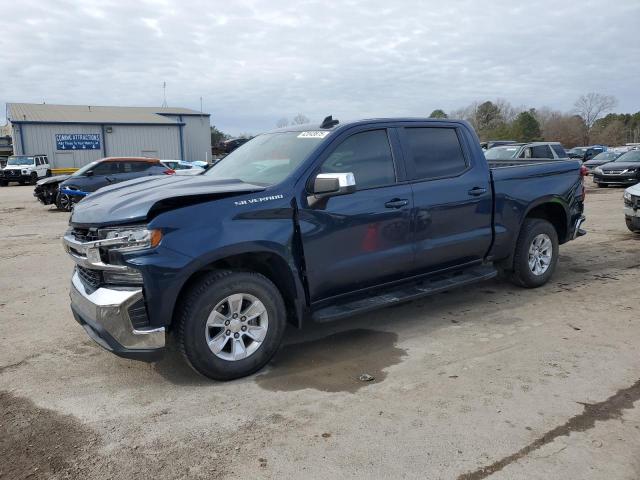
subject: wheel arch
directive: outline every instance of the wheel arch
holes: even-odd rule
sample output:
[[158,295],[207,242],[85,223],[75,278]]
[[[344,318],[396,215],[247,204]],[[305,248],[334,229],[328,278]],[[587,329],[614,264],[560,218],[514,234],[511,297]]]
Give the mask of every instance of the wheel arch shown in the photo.
[[568,208],[565,203],[561,198],[552,196],[542,198],[531,204],[523,216],[519,226],[517,234],[513,238],[513,243],[510,250],[510,255],[505,259],[499,262],[499,267],[504,270],[511,271],[513,266],[516,245],[524,224],[526,220],[533,218],[543,219],[551,223],[556,231],[560,245],[568,241],[570,234],[568,222],[569,217]]
[[276,252],[263,250],[252,250],[239,253],[228,254],[211,260],[195,269],[188,277],[177,294],[171,319],[174,318],[186,291],[198,282],[204,276],[210,272],[217,270],[250,271],[259,273],[274,283],[282,295],[287,312],[287,322],[300,328],[303,320],[305,308],[305,297],[301,286],[287,260]]

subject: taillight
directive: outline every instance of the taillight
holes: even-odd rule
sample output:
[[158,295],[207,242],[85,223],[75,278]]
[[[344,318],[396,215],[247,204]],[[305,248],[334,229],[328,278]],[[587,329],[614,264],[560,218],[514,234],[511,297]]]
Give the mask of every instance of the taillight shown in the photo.
[[588,169],[583,164],[580,169],[580,173],[582,177],[584,177],[588,176]]
[[588,175],[588,169],[583,164],[580,168],[580,172],[582,184],[582,198],[584,202],[586,195],[585,179]]
[[163,174],[167,175],[171,175],[175,174],[175,170],[171,169],[168,169],[164,171],[163,170]]

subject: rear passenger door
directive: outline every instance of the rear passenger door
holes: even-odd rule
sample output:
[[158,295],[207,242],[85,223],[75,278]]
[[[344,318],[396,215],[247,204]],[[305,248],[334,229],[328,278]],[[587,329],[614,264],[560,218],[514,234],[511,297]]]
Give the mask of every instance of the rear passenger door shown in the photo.
[[414,267],[415,273],[430,272],[482,261],[490,246],[492,239],[492,212],[493,204],[489,174],[486,163],[474,162],[463,130],[457,126],[439,123],[404,127],[399,130],[406,160],[407,170],[413,192],[414,205],[412,223],[415,241],[415,256]]
[[[307,186],[305,197],[301,199],[299,221],[311,301],[315,302],[338,295],[360,290],[407,276],[413,259],[412,235],[410,230],[411,188],[404,180],[404,173],[398,157],[399,145],[393,131],[378,127],[356,132],[340,139],[322,155],[309,177],[305,179]],[[351,194],[327,198],[326,202],[310,205],[306,197],[315,178],[318,173],[354,173],[357,190]]]

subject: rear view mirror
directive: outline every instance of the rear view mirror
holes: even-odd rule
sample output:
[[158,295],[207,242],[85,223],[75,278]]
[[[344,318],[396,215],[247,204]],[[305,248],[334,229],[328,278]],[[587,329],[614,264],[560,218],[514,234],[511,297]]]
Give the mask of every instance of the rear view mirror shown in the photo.
[[328,197],[349,194],[356,191],[356,183],[353,173],[325,173],[323,174],[318,174],[314,180],[313,191],[314,196],[318,199]]

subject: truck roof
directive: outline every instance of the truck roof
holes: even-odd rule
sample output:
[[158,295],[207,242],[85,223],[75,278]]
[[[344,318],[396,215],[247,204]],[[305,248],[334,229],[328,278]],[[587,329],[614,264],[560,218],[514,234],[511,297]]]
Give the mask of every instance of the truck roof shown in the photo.
[[354,126],[375,123],[402,122],[418,122],[441,123],[467,123],[466,121],[457,119],[438,119],[423,117],[380,117],[376,118],[372,118],[341,121],[339,123],[329,127],[323,127],[321,123],[310,123],[298,125],[290,125],[286,127],[271,130],[264,133],[290,132],[303,131],[335,131]]

